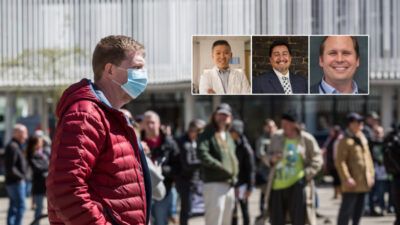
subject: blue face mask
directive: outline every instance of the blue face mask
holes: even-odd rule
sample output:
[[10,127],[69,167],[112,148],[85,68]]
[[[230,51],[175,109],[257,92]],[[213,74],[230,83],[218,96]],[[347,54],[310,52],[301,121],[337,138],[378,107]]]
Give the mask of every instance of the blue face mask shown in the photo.
[[133,98],[137,98],[145,89],[147,86],[148,80],[147,71],[144,69],[127,69],[128,77],[128,79],[126,83],[122,84],[122,85],[117,82],[113,80],[115,83],[119,84],[124,91],[130,96]]

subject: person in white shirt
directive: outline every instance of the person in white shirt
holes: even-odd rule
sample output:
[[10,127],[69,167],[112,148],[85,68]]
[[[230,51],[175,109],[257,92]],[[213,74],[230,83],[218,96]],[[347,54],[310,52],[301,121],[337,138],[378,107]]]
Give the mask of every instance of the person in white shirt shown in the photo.
[[243,71],[244,70],[231,68],[229,65],[232,55],[231,47],[226,40],[218,40],[213,43],[212,48],[212,59],[215,66],[211,69],[206,69],[203,73],[200,78],[199,93],[202,94],[250,94],[250,87],[249,83]]

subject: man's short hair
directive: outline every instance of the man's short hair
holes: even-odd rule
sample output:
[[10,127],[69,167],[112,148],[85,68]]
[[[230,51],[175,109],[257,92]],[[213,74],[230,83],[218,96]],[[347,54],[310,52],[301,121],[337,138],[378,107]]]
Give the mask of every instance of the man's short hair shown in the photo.
[[275,40],[271,45],[269,51],[269,55],[271,58],[272,52],[274,47],[283,45],[287,47],[288,50],[290,55],[292,55],[291,49],[287,41],[283,40]]
[[14,123],[13,130],[15,132],[22,132],[26,130],[27,129],[26,126],[20,123],[16,123],[15,125]]
[[160,122],[160,117],[155,111],[149,110],[147,111],[143,114],[144,119],[149,118],[153,118],[153,117]]
[[213,50],[216,46],[222,45],[224,45],[230,48],[228,49],[231,49],[231,47],[229,43],[225,40],[218,40],[214,42],[212,46],[212,52]]
[[101,79],[104,68],[107,63],[111,63],[119,66],[122,61],[126,59],[126,52],[131,50],[136,51],[141,51],[144,55],[144,46],[132,38],[127,36],[119,35],[113,35],[102,38],[96,46],[93,53],[92,62],[92,66],[94,74],[94,80],[97,81]]
[[[354,36],[350,36],[350,37],[352,40],[354,49],[356,53],[357,58],[359,58],[359,46],[357,38]],[[322,56],[324,52],[325,44],[326,40],[331,36],[325,36],[322,41],[320,45],[319,54],[319,56]]]
[[271,123],[275,124],[275,121],[273,119],[269,118],[268,118],[264,120],[263,126],[266,126],[270,124]]

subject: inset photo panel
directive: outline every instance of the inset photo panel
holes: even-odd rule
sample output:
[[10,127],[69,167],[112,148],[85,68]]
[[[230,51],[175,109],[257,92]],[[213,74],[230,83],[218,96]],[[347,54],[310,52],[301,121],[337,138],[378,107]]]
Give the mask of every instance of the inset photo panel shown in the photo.
[[211,95],[234,95],[251,94],[251,81],[250,77],[251,71],[251,36],[192,36],[192,94]]
[[368,55],[369,37],[365,35],[349,36],[351,35],[329,35],[325,36],[310,36],[310,94],[333,95],[360,95],[369,93],[369,59]]
[[304,94],[308,94],[308,36],[253,36],[252,39],[252,94],[277,94],[281,95]]

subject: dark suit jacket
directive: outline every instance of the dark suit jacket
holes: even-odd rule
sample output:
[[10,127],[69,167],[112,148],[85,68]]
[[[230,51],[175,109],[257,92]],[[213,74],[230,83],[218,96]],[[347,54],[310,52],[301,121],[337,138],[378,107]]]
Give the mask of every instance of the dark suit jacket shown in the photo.
[[319,86],[320,82],[317,83],[310,86],[310,93],[319,94]]
[[[284,94],[284,90],[282,86],[278,77],[273,70],[264,73],[258,76],[253,77],[253,84],[252,89],[253,93],[280,93]],[[306,78],[300,75],[292,73],[290,73],[290,81],[293,93],[308,93],[308,82]]]

